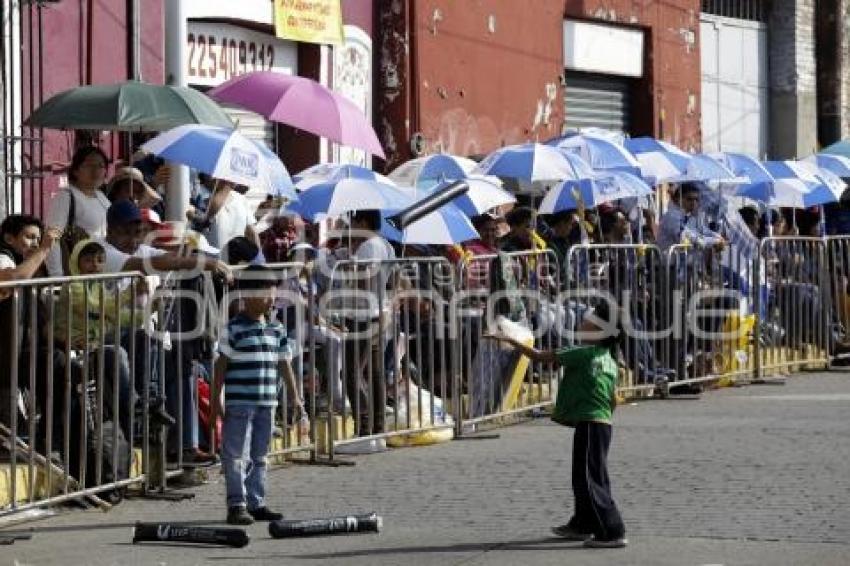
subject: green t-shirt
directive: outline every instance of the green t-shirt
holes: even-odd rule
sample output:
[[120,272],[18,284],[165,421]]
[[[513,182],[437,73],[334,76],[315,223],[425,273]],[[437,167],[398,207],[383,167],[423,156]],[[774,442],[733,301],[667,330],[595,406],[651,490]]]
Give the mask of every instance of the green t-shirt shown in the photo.
[[587,421],[610,423],[615,402],[615,391],[618,375],[617,364],[607,348],[599,346],[586,346],[574,348],[567,348],[556,351],[558,363],[565,369],[563,380],[559,388],[552,419],[558,423],[571,426],[578,422]]

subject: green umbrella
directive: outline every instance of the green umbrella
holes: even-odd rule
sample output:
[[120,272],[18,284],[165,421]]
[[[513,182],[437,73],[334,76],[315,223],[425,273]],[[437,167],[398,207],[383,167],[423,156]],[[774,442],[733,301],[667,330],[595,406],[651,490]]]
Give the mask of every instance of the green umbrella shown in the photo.
[[62,129],[111,130],[128,131],[164,131],[183,124],[201,124],[229,128],[233,128],[233,122],[216,103],[204,94],[191,88],[148,84],[136,80],[112,85],[96,85],[73,88],[53,96],[31,114],[24,124],[29,126]]

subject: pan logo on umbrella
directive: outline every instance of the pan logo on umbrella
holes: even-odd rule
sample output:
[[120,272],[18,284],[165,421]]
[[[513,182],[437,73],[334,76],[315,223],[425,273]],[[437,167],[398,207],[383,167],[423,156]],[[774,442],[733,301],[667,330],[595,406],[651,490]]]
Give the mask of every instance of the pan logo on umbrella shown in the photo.
[[230,167],[233,172],[247,177],[254,178],[258,178],[259,158],[257,154],[245,151],[239,148],[231,147]]

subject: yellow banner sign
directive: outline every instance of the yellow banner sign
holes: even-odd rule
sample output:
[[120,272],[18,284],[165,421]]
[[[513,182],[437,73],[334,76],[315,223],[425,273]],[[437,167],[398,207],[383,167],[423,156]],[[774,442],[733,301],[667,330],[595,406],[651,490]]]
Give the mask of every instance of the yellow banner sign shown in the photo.
[[341,0],[274,0],[275,29],[277,37],[284,39],[303,42],[326,44],[330,43],[337,44],[343,42],[343,21],[341,9]]

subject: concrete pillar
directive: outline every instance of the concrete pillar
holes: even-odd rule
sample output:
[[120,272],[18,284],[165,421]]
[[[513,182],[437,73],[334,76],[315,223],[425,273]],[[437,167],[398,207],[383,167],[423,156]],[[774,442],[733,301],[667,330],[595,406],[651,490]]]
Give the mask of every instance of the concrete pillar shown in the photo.
[[378,161],[374,166],[376,170],[390,171],[402,163],[412,158],[411,141],[417,130],[418,117],[414,104],[416,86],[413,79],[413,68],[416,55],[416,47],[411,22],[417,4],[411,0],[375,0],[376,42],[375,84],[374,107],[378,119],[374,126],[387,157],[382,167]]
[[[171,0],[166,4],[165,25],[166,82],[171,85],[178,86],[188,86],[185,68],[187,35],[187,27],[188,23],[185,0]],[[189,167],[175,163],[171,163],[171,176],[167,187],[166,210],[166,220],[175,221],[185,221],[190,197],[190,182]]]
[[769,23],[770,44],[771,94],[771,157],[778,159],[802,158],[817,151],[817,84],[815,54],[815,0],[774,0]]
[[834,143],[842,138],[842,134],[845,111],[842,107],[844,86],[847,82],[842,69],[846,68],[846,54],[842,49],[844,30],[848,20],[842,18],[846,0],[819,0],[817,5],[816,22],[817,82],[818,116],[818,140],[821,147]]

